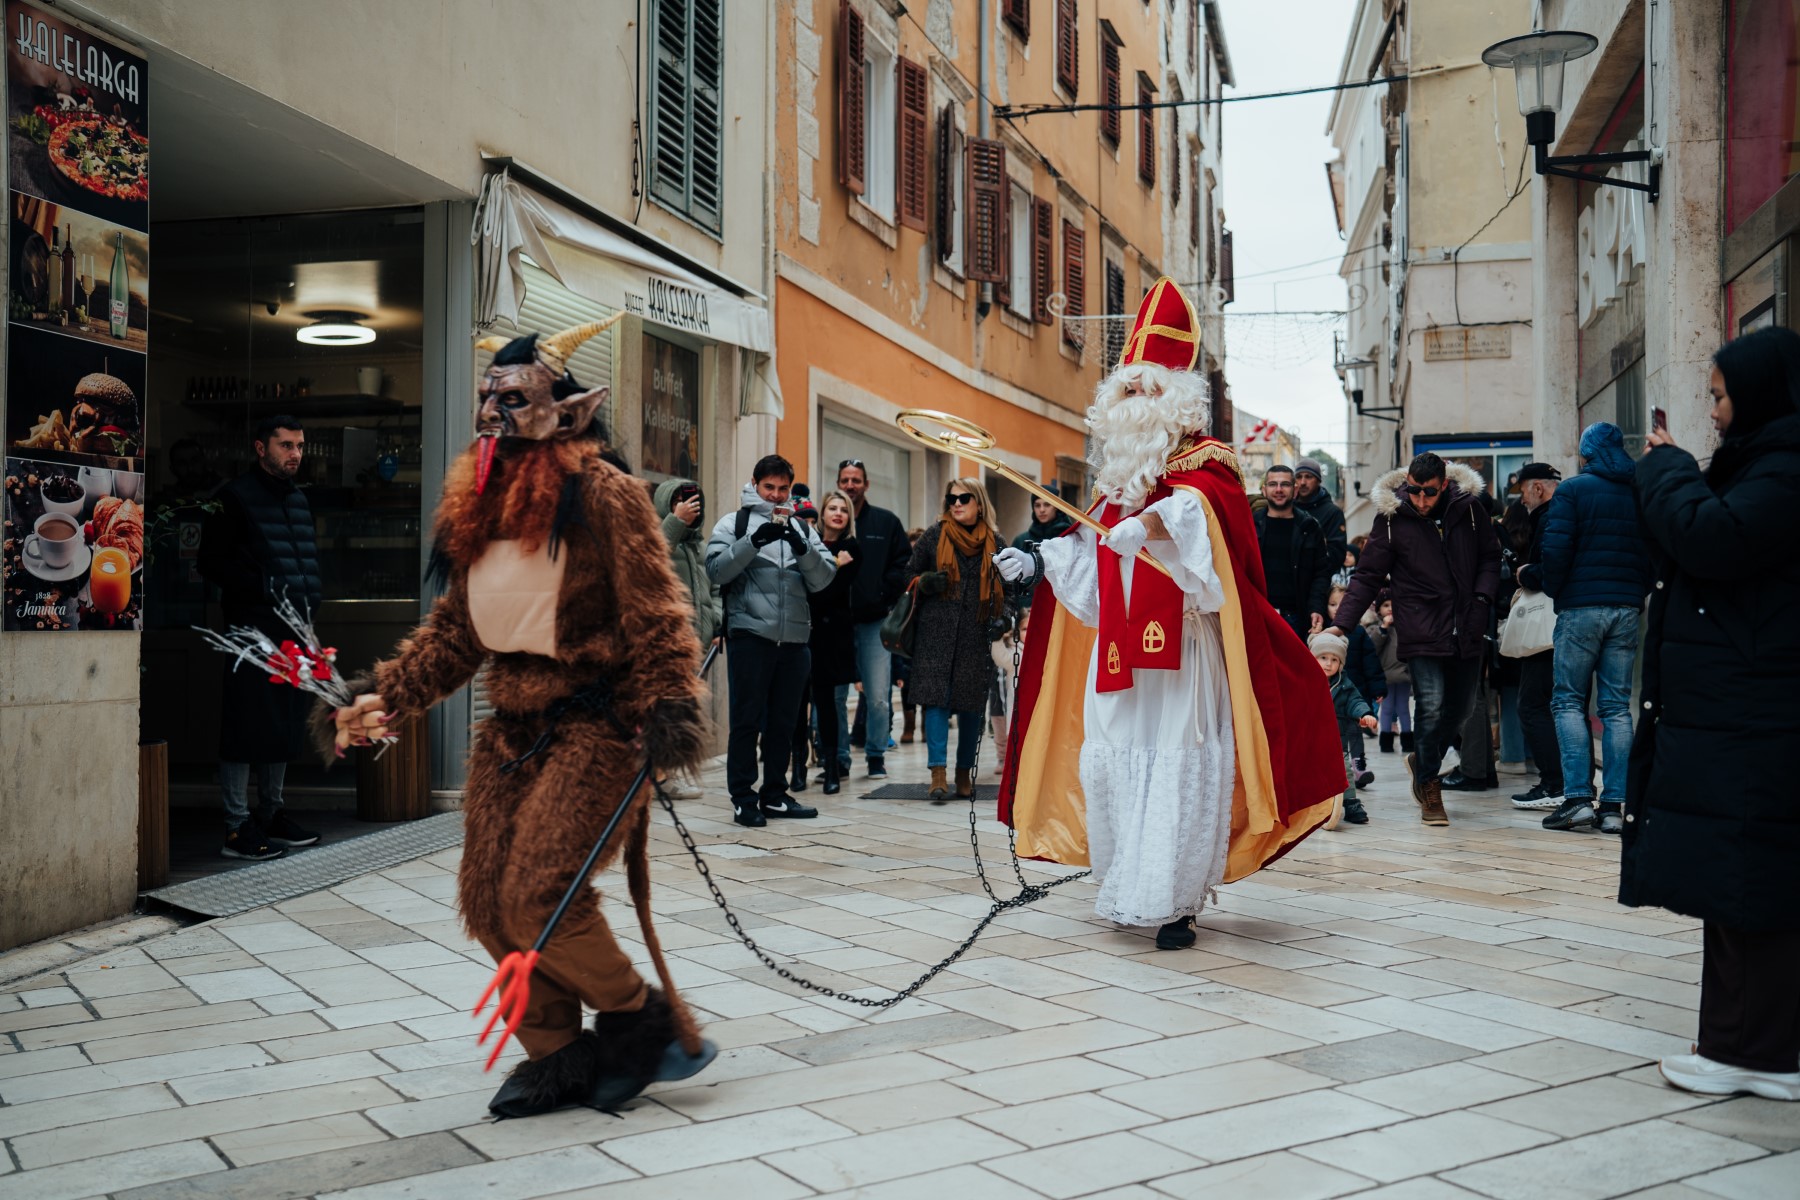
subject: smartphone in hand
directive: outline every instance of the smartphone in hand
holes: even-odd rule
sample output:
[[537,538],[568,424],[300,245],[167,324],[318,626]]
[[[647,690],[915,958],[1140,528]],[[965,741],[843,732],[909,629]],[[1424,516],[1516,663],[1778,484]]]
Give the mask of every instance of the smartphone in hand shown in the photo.
[[775,506],[772,511],[771,518],[774,523],[781,526],[786,526],[789,522],[793,511],[791,507],[785,506]]
[[1667,430],[1667,414],[1665,409],[1659,406],[1653,406],[1650,412],[1651,426],[1653,430],[1662,431]]

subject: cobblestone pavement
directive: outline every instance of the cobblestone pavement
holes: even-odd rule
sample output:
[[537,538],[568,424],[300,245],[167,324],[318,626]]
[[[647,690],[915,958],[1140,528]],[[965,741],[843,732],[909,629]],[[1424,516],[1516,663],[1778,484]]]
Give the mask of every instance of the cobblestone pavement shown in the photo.
[[[1615,904],[1616,839],[1545,832],[1496,793],[1451,798],[1448,830],[1418,824],[1396,756],[1377,756],[1372,825],[1316,835],[1270,871],[1223,889],[1192,950],[1158,954],[1145,934],[1095,920],[1084,880],[999,920],[964,959],[900,1007],[878,1013],[796,993],[734,942],[660,811],[656,826],[656,908],[678,981],[725,1052],[702,1077],[652,1091],[620,1118],[582,1110],[495,1124],[484,1117],[498,1075],[483,1074],[467,1009],[492,969],[454,920],[454,849],[271,907],[116,950],[0,994],[0,1196],[50,1200],[106,1193],[138,1200],[199,1197],[595,1197],[868,1198],[1189,1197],[1575,1200],[1636,1194],[1661,1200],[1800,1196],[1800,1105],[1691,1097],[1661,1084],[1652,1060],[1687,1047],[1694,1028],[1700,949],[1694,922]],[[743,831],[729,822],[714,768],[708,799],[680,805],[746,925],[763,946],[815,981],[872,994],[904,984],[949,952],[988,907],[971,870],[966,807],[865,799],[861,769],[817,820]],[[995,880],[1012,880],[999,827],[984,823],[983,845]],[[890,756],[896,781],[924,777],[920,746]],[[628,910],[608,899],[615,929],[636,931]]]

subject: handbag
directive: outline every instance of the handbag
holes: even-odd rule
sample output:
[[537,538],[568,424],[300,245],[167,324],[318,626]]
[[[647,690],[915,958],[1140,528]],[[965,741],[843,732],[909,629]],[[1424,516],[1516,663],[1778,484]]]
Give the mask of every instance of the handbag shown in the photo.
[[881,643],[887,651],[910,659],[913,655],[915,645],[918,578],[914,578],[908,585],[881,624],[879,634]]
[[1523,658],[1552,649],[1556,618],[1553,599],[1545,592],[1531,592],[1514,601],[1502,631],[1499,652],[1504,657]]

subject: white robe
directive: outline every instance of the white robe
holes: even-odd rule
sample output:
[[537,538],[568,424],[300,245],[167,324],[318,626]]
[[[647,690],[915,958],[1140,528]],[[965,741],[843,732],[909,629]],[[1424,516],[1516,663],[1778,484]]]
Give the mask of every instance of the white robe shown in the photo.
[[[1218,613],[1226,599],[1214,567],[1205,511],[1197,497],[1178,491],[1144,510],[1159,515],[1173,540],[1151,540],[1145,549],[1166,565],[1185,596],[1180,670],[1135,670],[1131,689],[1104,693],[1098,691],[1099,644],[1090,659],[1080,764],[1090,859],[1099,886],[1095,913],[1120,924],[1151,927],[1199,913],[1225,874],[1236,763],[1228,680]],[[1086,626],[1099,626],[1099,563],[1096,533],[1083,527],[1076,535],[1041,543],[1046,575],[1063,607]],[[1127,603],[1136,570],[1151,570],[1129,558],[1121,561]]]

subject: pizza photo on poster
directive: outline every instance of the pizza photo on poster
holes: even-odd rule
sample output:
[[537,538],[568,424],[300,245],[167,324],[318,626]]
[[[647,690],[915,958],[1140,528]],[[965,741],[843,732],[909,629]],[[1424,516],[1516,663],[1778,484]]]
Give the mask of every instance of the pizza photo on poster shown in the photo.
[[141,473],[15,457],[5,459],[4,494],[4,538],[0,542],[0,586],[4,607],[0,623],[6,631],[137,630],[142,628],[142,581],[145,556],[144,477]]
[[147,232],[149,150],[147,61],[56,13],[14,0],[6,5],[7,125],[11,187],[139,232]]
[[16,324],[142,352],[148,346],[148,236],[24,193],[11,192],[9,319]]
[[15,322],[9,328],[5,453],[54,461],[132,471],[142,470],[143,445],[142,409],[147,357],[142,353],[77,339]]

